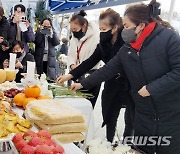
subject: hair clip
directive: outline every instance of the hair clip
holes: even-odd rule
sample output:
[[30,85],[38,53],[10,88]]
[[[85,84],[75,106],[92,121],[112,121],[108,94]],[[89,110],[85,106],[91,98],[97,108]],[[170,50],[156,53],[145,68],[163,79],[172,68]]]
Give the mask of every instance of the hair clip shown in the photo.
[[161,14],[161,9],[158,7],[161,5],[157,4],[151,4],[150,6],[149,4],[150,10],[150,14],[155,18]]

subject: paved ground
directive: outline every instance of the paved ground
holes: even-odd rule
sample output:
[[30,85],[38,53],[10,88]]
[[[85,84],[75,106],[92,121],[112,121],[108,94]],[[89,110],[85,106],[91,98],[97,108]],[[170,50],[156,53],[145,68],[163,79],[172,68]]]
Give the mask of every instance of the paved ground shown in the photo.
[[[101,98],[102,88],[101,86],[101,90],[98,98],[96,104],[94,111],[94,116],[95,132],[95,138],[105,138],[105,127],[103,128],[101,128],[102,122],[102,116],[101,112],[102,114],[101,109],[102,111],[101,104]],[[121,109],[117,124],[117,132],[116,134],[121,137],[123,133],[124,127],[124,110],[125,112],[124,108],[122,109]]]

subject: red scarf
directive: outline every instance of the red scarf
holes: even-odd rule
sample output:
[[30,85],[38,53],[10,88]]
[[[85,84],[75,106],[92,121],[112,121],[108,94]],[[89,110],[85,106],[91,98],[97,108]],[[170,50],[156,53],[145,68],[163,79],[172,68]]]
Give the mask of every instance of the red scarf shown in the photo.
[[129,44],[132,46],[131,47],[138,51],[139,51],[145,39],[151,34],[155,27],[156,26],[156,22],[152,22],[147,26],[145,27],[143,31],[140,35],[138,39],[134,42]]

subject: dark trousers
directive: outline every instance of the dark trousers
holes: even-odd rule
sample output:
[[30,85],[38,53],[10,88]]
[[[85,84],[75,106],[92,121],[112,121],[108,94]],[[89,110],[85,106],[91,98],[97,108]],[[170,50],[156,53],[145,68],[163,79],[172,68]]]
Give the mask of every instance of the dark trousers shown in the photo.
[[134,134],[134,130],[135,114],[135,104],[131,96],[130,97],[130,93],[129,96],[124,100],[125,102],[126,108],[124,116],[125,125],[124,134],[123,132],[123,137],[127,137],[135,135]]
[[47,61],[43,61],[43,71],[46,75],[47,73]]
[[[126,97],[123,97],[121,101],[119,103],[125,102],[126,108],[124,115],[125,123],[125,127],[123,135],[123,137],[129,136],[133,136],[134,134],[134,113],[135,115],[134,103],[130,95]],[[115,104],[113,108],[113,110],[111,116],[111,117],[106,124],[106,132],[107,140],[110,142],[112,142],[115,134],[116,129],[117,121],[120,111],[120,110],[122,107],[122,105],[116,104]]]

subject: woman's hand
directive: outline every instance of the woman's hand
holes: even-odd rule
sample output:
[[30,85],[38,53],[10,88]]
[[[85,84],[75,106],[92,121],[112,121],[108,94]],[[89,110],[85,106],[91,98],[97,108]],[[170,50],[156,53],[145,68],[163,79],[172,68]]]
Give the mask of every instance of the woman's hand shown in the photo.
[[27,29],[30,25],[30,24],[28,20],[25,22]]
[[58,83],[62,83],[71,79],[72,78],[74,77],[70,74],[66,74],[68,75],[59,76],[57,79],[57,80]]
[[70,90],[74,90],[75,91],[83,88],[84,87],[80,84],[82,83],[75,83],[71,85]]
[[17,23],[21,21],[22,20],[21,16],[17,15],[13,17],[13,23]]
[[3,51],[7,51],[10,47],[7,47],[3,45],[1,45]]
[[20,61],[17,61],[17,63],[15,65],[16,68],[21,68],[22,70],[23,66]]
[[146,88],[146,85],[142,87],[138,92],[140,96],[145,97],[151,96],[150,95],[150,94]]

